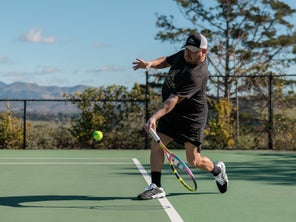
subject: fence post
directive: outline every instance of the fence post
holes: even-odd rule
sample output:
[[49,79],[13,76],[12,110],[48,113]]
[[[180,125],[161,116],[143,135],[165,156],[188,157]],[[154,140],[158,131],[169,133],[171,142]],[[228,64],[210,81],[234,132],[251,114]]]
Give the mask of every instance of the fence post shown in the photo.
[[[147,121],[149,117],[149,79],[148,79],[149,77],[148,70],[145,71],[146,80],[145,97],[145,121]],[[148,146],[149,140],[148,142],[149,137],[148,139],[148,135],[146,132],[145,141],[145,149],[146,149],[150,148]]]
[[23,149],[26,149],[26,130],[27,132],[26,125],[26,114],[27,104],[27,100],[24,100],[24,105],[23,120],[24,125],[23,128]]
[[269,149],[273,149],[274,147],[274,141],[273,124],[273,104],[272,100],[273,94],[273,75],[270,71],[269,76],[269,116],[268,133],[268,143]]

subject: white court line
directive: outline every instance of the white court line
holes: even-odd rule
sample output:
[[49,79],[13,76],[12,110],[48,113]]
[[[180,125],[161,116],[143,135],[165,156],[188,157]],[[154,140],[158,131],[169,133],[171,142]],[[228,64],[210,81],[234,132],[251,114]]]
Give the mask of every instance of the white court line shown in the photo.
[[134,163],[118,162],[110,162],[106,163],[98,162],[5,162],[7,163],[2,162],[2,164],[0,161],[0,165],[129,165]]
[[[135,158],[133,158],[133,163],[121,162],[109,162],[105,163],[99,162],[0,162],[0,165],[72,165],[106,165],[111,164],[109,165],[120,164],[135,164],[140,172],[147,183],[148,184],[150,184],[150,177],[140,162]],[[183,220],[171,203],[169,202],[167,198],[160,198],[162,199],[158,199],[158,200],[167,214],[171,221],[176,222],[183,222]],[[130,161],[130,158],[11,158],[7,157],[9,158],[0,158],[0,160],[51,160],[55,161],[60,160],[111,160],[122,159],[120,160],[129,159]]]
[[[179,214],[173,206],[166,197],[158,199],[158,200],[164,209],[171,221],[176,222],[183,222],[183,220]],[[147,172],[139,161],[138,159],[134,158],[132,159],[135,164],[145,180],[147,184],[150,184],[150,177]]]
[[34,158],[30,157],[29,158],[23,157],[0,157],[0,160],[118,160],[116,159],[123,160],[130,160],[130,158],[72,158],[56,157],[50,157],[52,158],[46,157],[32,157]]
[[[92,161],[101,160],[130,160],[130,158],[64,158],[60,157],[54,158],[56,157],[51,158],[37,157],[33,158],[13,157],[2,157],[0,160],[9,160],[13,161],[17,160],[19,162],[0,162],[0,165],[115,165],[134,164],[131,162],[58,162],[56,161],[65,160],[87,160],[85,161],[94,160]],[[34,161],[34,162],[22,162],[22,160],[25,161],[25,160],[29,160]],[[41,161],[46,160],[48,161],[40,162],[35,162],[36,161],[34,160]]]

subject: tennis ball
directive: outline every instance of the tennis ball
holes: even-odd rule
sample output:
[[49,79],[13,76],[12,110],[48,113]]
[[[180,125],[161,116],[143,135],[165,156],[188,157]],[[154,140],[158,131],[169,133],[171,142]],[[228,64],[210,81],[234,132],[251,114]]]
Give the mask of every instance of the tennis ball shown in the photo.
[[103,133],[100,131],[94,131],[93,135],[94,139],[98,141],[102,140],[103,136]]

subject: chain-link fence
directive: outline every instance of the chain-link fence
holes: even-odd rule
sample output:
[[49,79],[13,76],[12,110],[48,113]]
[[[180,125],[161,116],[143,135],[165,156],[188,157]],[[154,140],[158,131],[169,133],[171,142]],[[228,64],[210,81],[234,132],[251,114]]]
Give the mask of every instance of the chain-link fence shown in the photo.
[[[228,78],[233,83],[229,89],[229,94],[232,107],[231,117],[232,132],[235,141],[233,147],[244,149],[271,149],[296,150],[296,89],[296,75],[292,75],[274,76],[270,74],[265,76],[239,76]],[[224,93],[221,89],[225,89],[221,84],[225,83],[225,77],[219,76],[212,76],[209,93],[210,98],[216,102],[225,97]],[[212,113],[214,108],[212,105],[210,109]]]
[[[78,107],[78,103],[84,101],[66,100],[34,100],[30,99],[26,100],[21,100],[0,100],[0,148],[22,149],[79,149],[83,148],[92,149],[103,149],[107,148],[112,149],[144,149],[146,144],[145,133],[143,127],[145,120],[145,113],[146,101],[142,100],[114,100],[90,101],[91,105],[84,110]],[[95,141],[92,136],[93,130],[102,130],[104,134],[104,140],[100,141]]]
[[[85,110],[78,108],[78,101],[64,100],[0,100],[0,148],[53,149],[61,148],[66,149],[94,148],[123,149],[139,149],[148,148],[148,139],[143,126],[150,112],[154,111],[157,104],[146,96],[146,100],[92,101],[92,105]],[[244,149],[271,149],[296,150],[296,94],[294,89],[296,80],[296,75],[285,76],[285,80],[270,75],[258,77],[235,77],[229,91],[231,105],[230,126],[228,132],[235,142],[229,148]],[[221,84],[224,77],[212,76],[208,88],[209,102],[210,106],[208,131],[214,130],[210,122],[215,122],[220,111],[214,107],[224,97]],[[204,144],[205,148],[226,148],[227,146],[218,146],[217,133],[215,134],[207,134]],[[100,142],[92,140],[92,130],[102,130],[104,134],[104,140]],[[148,77],[146,90],[148,94]],[[250,85],[250,89],[245,88]],[[87,124],[93,127],[89,128]]]

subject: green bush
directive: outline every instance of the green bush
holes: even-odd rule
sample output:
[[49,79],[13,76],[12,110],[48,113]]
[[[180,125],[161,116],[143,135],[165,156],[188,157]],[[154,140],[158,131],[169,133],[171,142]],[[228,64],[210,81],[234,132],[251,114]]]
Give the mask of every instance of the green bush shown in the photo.
[[22,148],[23,144],[23,125],[20,119],[13,117],[11,110],[9,108],[9,104],[7,104],[7,111],[0,114],[0,148],[5,149],[18,149]]
[[296,118],[294,117],[289,117],[287,114],[283,113],[282,114],[278,114],[274,115],[274,122],[273,127],[274,125],[274,130],[275,140],[274,138],[275,143],[274,145],[276,149],[283,150],[296,150]]
[[208,126],[205,131],[205,135],[209,136],[208,137],[207,145],[216,149],[229,148],[234,146],[234,141],[235,143],[233,131],[234,127],[233,124],[233,120],[231,116],[232,108],[232,103],[226,99],[221,99],[218,101],[209,101],[209,102],[213,108],[214,114],[214,115],[209,119]]
[[[125,86],[110,86],[106,88],[90,88],[80,93],[66,96],[74,102],[80,111],[80,115],[72,118],[71,126],[69,128],[72,135],[78,142],[80,148],[111,149],[139,149],[143,147],[145,136],[145,132],[143,128],[145,121],[145,105],[144,101],[145,97],[144,89],[140,86],[136,84],[132,90],[128,90]],[[94,130],[99,130],[103,132],[104,136],[103,140],[98,142],[94,140],[92,135]]]

